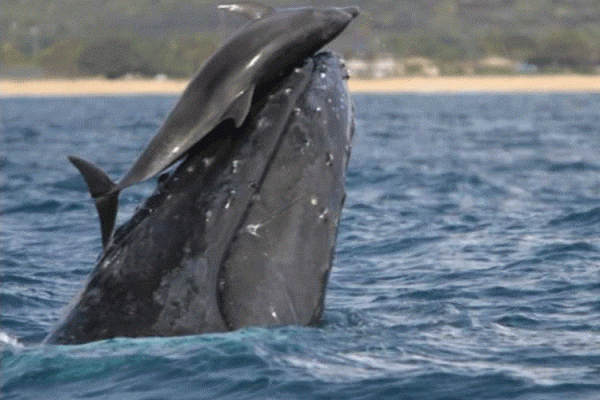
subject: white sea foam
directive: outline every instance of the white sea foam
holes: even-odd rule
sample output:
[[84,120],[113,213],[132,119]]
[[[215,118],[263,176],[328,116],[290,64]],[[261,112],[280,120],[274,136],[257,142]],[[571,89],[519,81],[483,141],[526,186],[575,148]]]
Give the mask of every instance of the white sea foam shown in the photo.
[[21,348],[25,346],[18,341],[18,339],[14,337],[3,331],[0,331],[0,348],[2,348],[8,345],[9,346]]

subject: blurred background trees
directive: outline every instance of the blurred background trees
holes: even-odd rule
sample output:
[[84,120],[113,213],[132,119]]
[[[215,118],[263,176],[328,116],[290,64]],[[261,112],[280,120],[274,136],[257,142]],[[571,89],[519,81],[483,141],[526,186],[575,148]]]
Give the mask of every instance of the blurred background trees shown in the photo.
[[[600,62],[600,0],[422,0],[289,1],[264,1],[278,7],[306,5],[359,5],[364,12],[331,47],[349,59],[362,60],[371,75],[375,64],[382,60],[393,60],[395,73],[418,73],[423,70],[419,65],[435,65],[441,74],[541,72],[563,72],[596,73]],[[243,19],[217,10],[215,3],[204,0],[1,0],[0,5],[0,76],[103,76],[115,78],[130,74],[145,76],[161,74],[178,78],[189,77],[226,37],[244,23]]]

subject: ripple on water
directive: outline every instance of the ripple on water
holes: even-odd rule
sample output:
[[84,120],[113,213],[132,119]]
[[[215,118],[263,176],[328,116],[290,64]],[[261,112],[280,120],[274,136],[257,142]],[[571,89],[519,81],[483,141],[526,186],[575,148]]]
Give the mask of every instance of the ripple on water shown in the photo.
[[[591,399],[600,395],[600,287],[599,262],[600,181],[598,177],[600,145],[600,95],[354,95],[357,132],[346,183],[347,198],[341,221],[337,250],[325,300],[324,319],[317,327],[251,328],[232,333],[173,338],[117,339],[79,346],[35,346],[53,327],[83,284],[101,250],[97,217],[83,180],[64,158],[74,153],[98,164],[113,177],[122,176],[177,99],[157,96],[55,99],[3,99],[0,168],[0,303],[1,392],[5,398],[190,398],[190,393],[199,398],[395,398],[402,395],[416,399]],[[154,191],[155,182],[128,188],[120,198],[120,223]]]

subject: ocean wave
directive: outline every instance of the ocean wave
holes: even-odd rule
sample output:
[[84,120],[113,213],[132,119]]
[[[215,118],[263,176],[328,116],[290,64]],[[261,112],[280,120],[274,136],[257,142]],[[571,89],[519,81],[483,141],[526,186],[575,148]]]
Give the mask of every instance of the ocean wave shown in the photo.
[[575,256],[587,253],[598,253],[599,249],[587,242],[580,241],[573,243],[555,243],[543,246],[542,248],[536,251],[536,256],[546,259],[556,259],[571,256]]
[[55,200],[47,200],[39,202],[30,204],[25,204],[5,209],[0,212],[0,215],[7,215],[21,213],[25,213],[29,214],[34,213],[54,213],[63,210],[74,209],[72,205],[65,208],[63,204],[59,201]]
[[597,207],[587,211],[577,212],[573,212],[561,217],[550,220],[549,223],[550,226],[562,226],[585,225],[585,226],[594,225],[600,223],[600,207]]
[[29,126],[7,126],[0,129],[0,135],[1,141],[7,144],[26,142],[31,142],[38,139],[42,135],[39,129]]
[[25,348],[23,344],[19,342],[18,338],[15,337],[1,330],[0,331],[0,351],[4,351],[7,347],[16,349],[20,349]]
[[438,242],[444,238],[436,235],[431,237],[418,237],[396,238],[389,238],[378,240],[371,240],[365,244],[356,246],[353,251],[365,255],[384,255],[388,256],[410,250],[428,244]]
[[[80,291],[101,250],[97,216],[83,180],[64,158],[74,153],[100,165],[113,177],[122,176],[175,100],[148,96],[136,98],[3,99],[3,122],[11,131],[3,131],[0,238],[1,356],[0,392],[3,398],[232,398],[321,398],[504,399],[531,400],[596,398],[600,392],[600,322],[599,236],[600,206],[597,153],[600,147],[599,95],[470,95],[356,95],[356,140],[347,177],[347,197],[325,301],[324,320],[316,327],[249,328],[230,333],[171,338],[114,339],[77,346],[39,345],[40,340],[57,324],[67,303]],[[128,188],[120,198],[119,223],[123,223],[155,188],[155,181]]]
[[596,172],[600,170],[600,166],[582,161],[577,162],[557,163],[550,163],[548,167],[548,172],[567,172],[571,171],[578,172],[582,172],[589,171]]

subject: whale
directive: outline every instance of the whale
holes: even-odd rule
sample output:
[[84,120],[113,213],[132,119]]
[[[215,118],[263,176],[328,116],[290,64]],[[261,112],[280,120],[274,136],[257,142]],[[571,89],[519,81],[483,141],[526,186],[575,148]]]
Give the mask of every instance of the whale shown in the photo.
[[250,21],[220,47],[203,65],[191,80],[169,115],[129,170],[116,184],[98,167],[76,156],[68,156],[69,160],[83,175],[96,206],[100,222],[103,247],[107,246],[112,237],[118,206],[118,197],[121,190],[155,176],[181,158],[194,145],[225,120],[233,120],[236,127],[240,127],[247,117],[257,90],[269,85],[338,36],[359,13],[356,7],[338,8],[334,7],[320,8],[310,7],[278,10],[258,3],[221,4],[220,8],[246,16]]
[[341,212],[345,197],[344,183],[354,134],[353,109],[346,82],[348,75],[341,59],[333,53],[323,52],[311,56],[271,85],[258,88],[244,122],[238,127],[234,121],[224,120],[187,151],[187,156],[179,165],[161,174],[155,191],[131,218],[116,230],[110,245],[105,249],[81,292],[70,306],[62,319],[43,342],[51,344],[77,344],[120,337],[176,336],[230,331],[250,326],[317,325],[322,318],[326,286],[332,265]]

